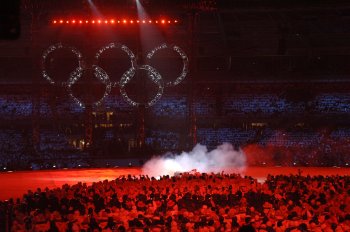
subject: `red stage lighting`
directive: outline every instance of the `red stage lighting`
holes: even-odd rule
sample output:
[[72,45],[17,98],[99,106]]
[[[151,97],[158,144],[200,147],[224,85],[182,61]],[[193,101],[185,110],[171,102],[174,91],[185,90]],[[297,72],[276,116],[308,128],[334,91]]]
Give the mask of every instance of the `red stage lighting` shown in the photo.
[[83,19],[78,20],[72,19],[68,20],[63,18],[64,19],[58,19],[51,20],[52,25],[53,24],[90,24],[88,23],[95,24],[101,24],[103,23],[107,25],[107,24],[111,24],[113,25],[118,23],[119,24],[132,24],[132,25],[137,23],[140,24],[153,24],[151,23],[158,24],[176,24],[180,22],[176,19],[160,19],[156,20],[148,19],[123,19],[119,20],[113,19],[87,19],[81,20]]

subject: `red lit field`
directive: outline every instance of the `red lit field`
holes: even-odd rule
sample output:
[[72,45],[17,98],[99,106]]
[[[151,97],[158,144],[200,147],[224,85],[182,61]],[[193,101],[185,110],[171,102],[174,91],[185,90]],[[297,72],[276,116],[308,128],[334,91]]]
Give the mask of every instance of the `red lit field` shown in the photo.
[[[91,169],[52,170],[34,171],[24,171],[0,173],[0,181],[1,185],[0,196],[0,200],[5,200],[11,197],[17,198],[22,196],[29,189],[34,190],[39,187],[44,189],[45,187],[52,188],[60,187],[66,183],[71,185],[80,182],[85,182],[89,184],[106,179],[111,180],[122,175],[137,175],[141,174],[141,169],[136,167],[136,168]],[[298,174],[300,169],[302,175],[350,175],[350,168],[335,168],[311,167],[248,167],[245,172],[245,174],[256,178],[260,181],[264,181],[264,180],[268,174],[274,175],[283,174],[287,175],[292,174]]]

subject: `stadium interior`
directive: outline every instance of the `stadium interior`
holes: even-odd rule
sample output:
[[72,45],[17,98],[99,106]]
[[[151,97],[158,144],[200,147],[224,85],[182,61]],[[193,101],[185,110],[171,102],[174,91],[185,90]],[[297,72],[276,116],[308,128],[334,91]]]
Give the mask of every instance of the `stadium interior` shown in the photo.
[[[350,2],[341,0],[303,1],[299,0],[96,0],[25,0],[11,2],[18,3],[14,11],[0,11],[0,17],[6,19],[0,25],[0,176],[24,172],[28,174],[48,170],[54,171],[122,167],[125,178],[98,183],[88,190],[80,183],[63,193],[70,185],[54,191],[57,195],[98,194],[109,192],[102,207],[94,198],[98,224],[102,221],[115,225],[102,231],[237,231],[247,226],[253,226],[257,231],[350,231],[349,178],[346,174],[350,160]],[[219,215],[226,214],[225,219],[198,219],[195,214],[204,203],[192,210],[178,199],[174,202],[188,211],[181,219],[169,218],[167,213],[162,214],[149,225],[143,216],[136,217],[142,206],[127,207],[127,199],[111,200],[112,193],[107,188],[115,188],[114,194],[122,194],[118,184],[125,185],[132,189],[148,196],[124,171],[136,167],[132,175],[139,175],[144,164],[154,156],[169,157],[203,148],[198,144],[205,146],[204,153],[228,149],[230,154],[244,154],[244,164],[248,167],[266,168],[293,167],[293,176],[271,177],[268,172],[261,182],[252,177],[218,174],[187,173],[182,176],[166,177],[154,186],[166,186],[186,180],[193,191],[200,195],[192,184],[206,180],[215,186],[215,178],[219,187],[228,186],[225,181],[233,179],[245,186],[240,194],[256,190],[260,184],[270,190],[255,203],[251,195],[247,204],[259,212],[249,209],[249,219],[232,219],[238,214],[229,203],[205,204]],[[280,183],[293,193],[293,182],[310,195],[312,187],[299,186],[301,182],[317,185],[326,192],[327,204],[317,197],[321,205],[327,205],[326,213],[318,212],[311,198],[308,200],[314,212],[293,210],[291,201],[301,207],[305,206],[289,195],[286,199],[289,214],[273,221],[271,215],[264,211],[266,201],[275,206],[272,194],[281,194],[276,186]],[[7,231],[55,231],[55,222],[62,221],[62,231],[95,231],[90,218],[86,228],[67,230],[75,224],[68,217],[57,220],[47,219],[42,229],[35,227],[41,219],[33,217],[28,230],[22,230],[27,223],[18,218],[21,202],[13,200],[0,202],[0,230]],[[295,170],[305,167],[340,168],[342,176],[305,177]],[[109,216],[101,216],[97,206],[104,208],[108,205],[132,212],[117,225]],[[26,205],[40,215],[46,210],[44,202],[34,203],[27,199],[44,199],[34,194],[45,195],[43,189],[26,194]],[[333,195],[340,189],[348,197],[338,204],[342,213],[332,211],[327,194]],[[153,186],[145,176],[136,179],[149,188]],[[295,217],[309,222],[297,223],[289,223]],[[164,190],[155,202],[170,192]],[[153,204],[140,198],[134,202]],[[328,224],[320,230],[324,219]],[[234,202],[240,202],[241,196],[235,198]],[[315,215],[326,217],[316,220]],[[257,225],[260,219],[265,226]],[[70,206],[77,210],[81,206]],[[17,216],[9,217],[15,211]]]

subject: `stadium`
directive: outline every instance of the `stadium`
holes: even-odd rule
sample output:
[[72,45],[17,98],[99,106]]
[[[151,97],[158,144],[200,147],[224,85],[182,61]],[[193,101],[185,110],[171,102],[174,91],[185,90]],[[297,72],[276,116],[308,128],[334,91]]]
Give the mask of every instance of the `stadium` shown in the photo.
[[350,55],[350,3],[340,0],[301,1],[249,0],[60,0],[24,0],[4,3],[0,25],[0,231],[310,231],[350,231],[350,72],[348,59]]

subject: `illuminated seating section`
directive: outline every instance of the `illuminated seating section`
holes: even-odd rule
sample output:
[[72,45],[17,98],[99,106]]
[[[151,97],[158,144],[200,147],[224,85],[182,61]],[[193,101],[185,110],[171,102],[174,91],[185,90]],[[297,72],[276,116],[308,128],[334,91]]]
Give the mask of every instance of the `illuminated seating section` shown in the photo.
[[[229,142],[240,148],[248,144],[256,144],[260,146],[270,146],[289,148],[306,148],[319,147],[319,144],[328,143],[322,149],[330,149],[334,143],[342,149],[350,148],[350,128],[331,128],[328,132],[313,130],[281,130],[268,127],[257,129],[244,129],[237,126],[230,126],[214,128],[199,124],[197,131],[197,142],[206,145],[211,149],[224,142]],[[275,94],[264,94],[253,93],[249,94],[233,94],[228,97],[223,97],[221,106],[217,106],[216,98],[209,96],[195,97],[194,108],[198,122],[205,121],[205,117],[217,117],[220,110],[221,116],[230,118],[241,117],[252,117],[259,115],[272,119],[277,113],[276,117],[282,114],[291,115],[303,115],[306,111],[306,102],[292,102]],[[16,162],[26,165],[33,165],[28,163],[32,159],[31,130],[33,103],[30,95],[0,95],[0,119],[4,120],[3,126],[0,130],[0,149],[1,153],[0,168]],[[42,156],[37,158],[50,160],[54,162],[61,158],[71,157],[72,161],[82,154],[68,143],[67,134],[63,132],[59,133],[54,129],[49,129],[45,127],[40,129],[40,144],[37,149]],[[344,93],[323,93],[317,95],[307,103],[307,113],[329,115],[337,114],[342,115],[350,112],[350,94]],[[187,97],[183,95],[165,95],[152,107],[145,111],[156,120],[160,118],[185,120],[188,116],[188,106]],[[54,103],[48,99],[40,99],[39,112],[41,120],[52,121],[54,117],[75,119],[76,116],[83,118],[84,110],[71,100],[67,99],[59,99]],[[146,128],[146,144],[158,150],[167,151],[180,150],[183,145],[182,138],[183,134],[176,132],[172,129],[160,127]],[[132,108],[119,96],[110,95],[106,98],[101,108],[109,111],[116,112],[118,118],[118,112],[128,112],[134,113]],[[103,139],[113,141],[115,136],[113,130],[106,132]],[[7,123],[7,120],[14,121],[27,125],[26,131],[16,128],[17,123]]]
[[124,101],[122,97],[120,96],[111,96],[111,95],[107,97],[102,105],[108,109],[116,111],[120,110],[123,111],[129,111],[132,109],[128,103]]
[[21,163],[21,164],[26,163],[29,161],[30,156],[31,155],[26,152],[26,145],[28,145],[28,141],[31,137],[32,136],[23,131],[23,132],[17,130],[13,130],[8,129],[4,130],[0,130],[0,149],[1,153],[0,158],[0,168],[3,168],[10,165]]
[[66,135],[62,133],[58,133],[55,131],[43,130],[39,133],[41,134],[40,141],[40,150],[45,152],[52,153],[63,151],[70,149],[73,147],[69,145],[67,139]]
[[254,139],[256,132],[256,131],[252,129],[250,130],[246,130],[235,128],[222,128],[218,129],[206,128],[199,128],[197,132],[198,142],[202,144],[206,145],[210,148],[213,148],[223,143],[224,142],[228,142],[237,145],[241,145],[245,144]]
[[[222,104],[222,112],[224,116],[246,115],[252,113],[259,113],[263,115],[272,115],[275,113],[283,114],[284,113],[303,113],[306,109],[305,102],[291,102],[284,98],[273,94],[235,94],[224,98]],[[309,112],[320,113],[346,113],[350,112],[350,94],[329,93],[327,94],[319,94],[309,102]],[[13,119],[27,117],[31,117],[33,106],[31,95],[0,95],[0,118],[7,119]],[[159,117],[173,117],[184,118],[188,113],[187,97],[183,96],[163,96],[156,104],[149,109],[150,114]],[[61,99],[57,100],[54,105],[49,103],[47,99],[41,99],[39,112],[42,117],[50,117],[54,114],[69,116],[69,114],[81,114],[85,110],[68,98],[63,100]],[[215,98],[207,96],[195,98],[194,107],[195,113],[199,116],[215,116],[217,112],[217,108]],[[121,96],[108,96],[101,107],[114,111],[132,111],[132,108],[123,100]]]
[[287,99],[280,98],[276,95],[268,94],[260,94],[262,95],[254,94],[238,94],[224,100],[223,107],[226,115],[230,115],[252,113],[272,114],[275,113],[286,113],[294,111],[300,111],[298,104],[293,105],[285,100]]
[[316,97],[315,102],[315,111],[319,112],[328,113],[349,113],[350,111],[350,94],[321,94]]
[[182,118],[186,117],[187,111],[187,101],[186,97],[182,96],[164,96],[153,106],[150,109],[151,114],[160,117],[171,117]]
[[168,151],[175,150],[179,148],[179,141],[180,137],[179,133],[172,132],[170,131],[152,130],[145,140],[146,144],[155,148],[156,149],[166,150]]
[[1,95],[0,98],[0,117],[6,119],[10,119],[14,117],[19,118],[27,117],[31,116],[32,112],[32,105],[31,96],[27,96],[23,95],[24,96],[10,95]]
[[295,131],[289,132],[277,130],[273,130],[268,128],[264,129],[263,133],[260,137],[262,138],[258,141],[258,144],[265,146],[267,145],[271,145],[283,147],[305,147],[316,146],[320,143],[321,139],[321,134],[313,131]]
[[[350,129],[348,128],[339,128],[334,130],[333,130],[330,135],[331,138],[337,140],[343,141],[345,142],[349,142],[350,140]],[[350,147],[350,144],[349,145]]]
[[197,98],[194,104],[195,113],[198,115],[205,116],[215,115],[216,111],[215,110],[215,99],[212,97],[200,97],[202,98]]

